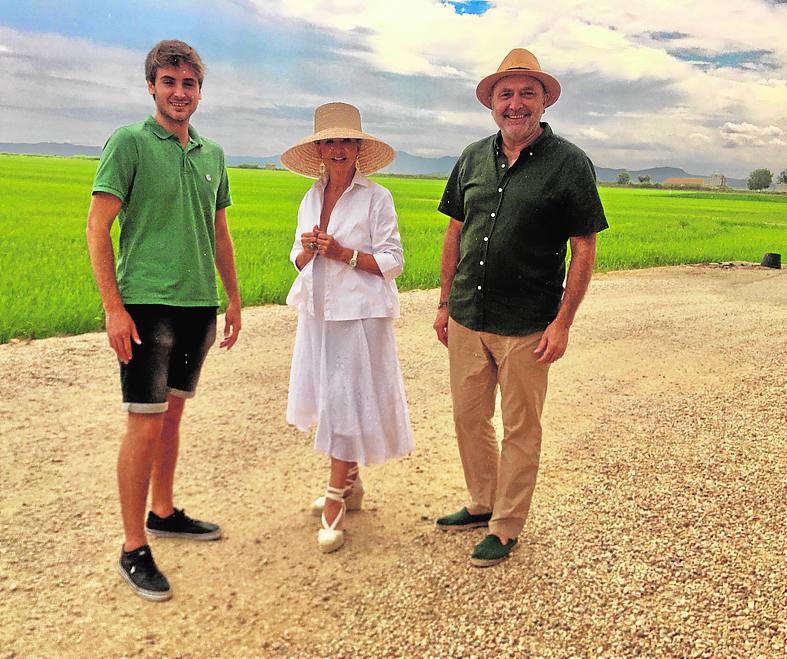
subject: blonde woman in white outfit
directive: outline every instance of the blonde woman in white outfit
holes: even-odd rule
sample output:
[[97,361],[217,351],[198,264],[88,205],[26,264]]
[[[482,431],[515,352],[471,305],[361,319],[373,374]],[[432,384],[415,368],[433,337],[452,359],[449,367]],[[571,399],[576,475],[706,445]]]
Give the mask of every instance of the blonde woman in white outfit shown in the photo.
[[290,257],[299,272],[286,301],[298,309],[299,317],[290,377],[287,421],[304,431],[316,424],[315,449],[331,458],[330,475],[326,494],[312,503],[312,512],[322,515],[317,545],[324,552],[334,551],[343,545],[345,510],[359,509],[364,492],[357,466],[378,463],[406,455],[413,449],[413,439],[394,338],[393,319],[399,316],[399,300],[395,279],[402,271],[404,261],[393,200],[389,191],[366,177],[391,162],[395,155],[390,146],[362,131],[359,111],[345,103],[329,103],[315,109],[315,133],[284,152],[280,160],[291,171],[317,179],[300,204],[295,239]]

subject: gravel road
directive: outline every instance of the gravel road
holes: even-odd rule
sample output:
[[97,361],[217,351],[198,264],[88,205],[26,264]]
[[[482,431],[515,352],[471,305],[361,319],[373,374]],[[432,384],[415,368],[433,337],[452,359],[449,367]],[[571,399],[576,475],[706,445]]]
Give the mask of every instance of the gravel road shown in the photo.
[[102,333],[0,345],[0,657],[173,656],[195,657],[506,656],[786,656],[787,557],[784,531],[787,518],[787,272],[740,263],[597,274],[574,326],[567,355],[552,368],[545,415],[542,466],[530,517],[511,559],[491,569],[472,568],[466,558],[483,531],[446,535],[434,530],[434,518],[464,504],[464,485],[452,431],[445,352],[431,331],[437,291],[405,292],[397,335],[417,447],[409,458],[365,470],[366,509],[349,517],[347,546],[327,557],[317,552],[315,518],[308,516],[308,504],[324,487],[328,463],[311,450],[311,438],[285,425],[284,414],[295,314],[284,306],[246,309],[241,342],[229,353],[211,352],[197,398],[186,407],[176,501],[191,514],[222,523],[226,537],[216,543],[152,540],[156,558],[174,586],[175,598],[160,605],[136,598],[114,570],[121,541],[114,471],[122,425],[116,369]]

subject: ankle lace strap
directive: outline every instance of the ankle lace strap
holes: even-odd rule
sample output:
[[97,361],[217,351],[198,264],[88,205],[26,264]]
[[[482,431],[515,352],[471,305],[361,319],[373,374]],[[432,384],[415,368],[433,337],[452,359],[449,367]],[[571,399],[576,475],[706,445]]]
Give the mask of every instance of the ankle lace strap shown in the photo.
[[359,468],[357,464],[348,470],[345,481],[344,494],[345,497],[349,496],[353,489],[356,483],[360,481]]
[[343,501],[344,488],[339,488],[333,487],[329,485],[327,488],[325,496],[326,498],[335,501]]

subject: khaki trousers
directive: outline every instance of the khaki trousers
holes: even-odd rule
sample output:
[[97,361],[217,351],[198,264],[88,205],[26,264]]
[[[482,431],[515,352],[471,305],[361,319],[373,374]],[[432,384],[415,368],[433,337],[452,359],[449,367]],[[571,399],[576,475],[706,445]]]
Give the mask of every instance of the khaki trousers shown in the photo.
[[[541,338],[541,333],[510,337],[471,330],[449,319],[448,344],[453,412],[458,446],[474,513],[493,512],[489,526],[490,532],[516,538],[523,527],[529,511],[538,471],[542,431],[540,420],[546,393],[549,365],[538,363],[533,353]],[[504,435],[499,451],[492,419],[494,414],[496,390],[499,384]]]

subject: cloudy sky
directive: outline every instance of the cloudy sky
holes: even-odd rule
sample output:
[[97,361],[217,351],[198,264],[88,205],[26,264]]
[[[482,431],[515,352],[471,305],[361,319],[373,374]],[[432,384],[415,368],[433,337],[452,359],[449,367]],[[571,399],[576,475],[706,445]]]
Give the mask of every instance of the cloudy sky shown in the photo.
[[202,133],[220,142],[231,155],[273,156],[310,132],[314,106],[335,99],[360,106],[365,129],[404,151],[424,156],[457,155],[465,145],[494,131],[492,119],[473,94],[479,78],[495,71],[509,49],[528,47],[563,86],[562,98],[544,114],[556,131],[581,146],[599,166],[635,169],[661,165],[679,166],[692,173],[745,177],[755,167],[769,167],[775,174],[787,166],[787,0],[719,0],[619,2],[606,0],[533,2],[522,0],[450,2],[441,0],[169,0],[122,2],[116,0],[0,0],[0,142],[65,142],[100,146],[116,126],[139,120],[152,111],[142,69],[145,53],[160,38],[181,38],[198,49],[208,68],[202,103],[192,122]]

